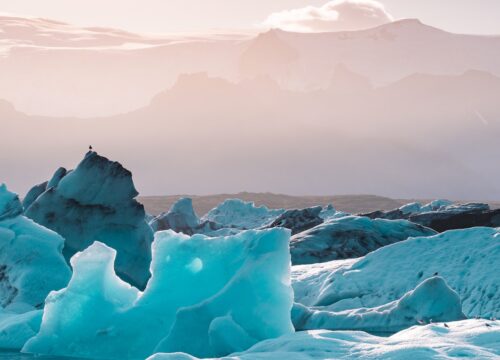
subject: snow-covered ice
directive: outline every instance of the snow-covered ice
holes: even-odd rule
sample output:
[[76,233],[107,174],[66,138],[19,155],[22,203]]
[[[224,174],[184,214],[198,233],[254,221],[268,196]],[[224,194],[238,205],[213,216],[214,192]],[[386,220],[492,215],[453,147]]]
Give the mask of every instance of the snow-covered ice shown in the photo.
[[223,202],[213,209],[209,211],[206,215],[202,217],[201,221],[210,221],[225,227],[233,227],[241,229],[254,229],[266,225],[283,213],[284,209],[270,209],[265,206],[261,206],[257,207],[253,202],[246,202],[239,199],[228,199]]
[[293,264],[309,264],[341,259],[359,257],[379,248],[411,237],[435,235],[435,231],[417,224],[404,220],[370,219],[366,217],[352,216],[345,216],[337,219],[331,219],[322,224],[300,233],[292,236],[290,247]]
[[153,246],[152,275],[143,294],[116,277],[113,267],[116,251],[98,242],[71,258],[74,273],[67,287],[48,296],[40,332],[26,343],[22,351],[32,353],[97,358],[143,358],[158,351],[172,352],[183,351],[198,356],[222,356],[237,351],[241,351],[260,341],[293,333],[293,327],[290,317],[293,299],[290,277],[289,231],[284,229],[245,231],[233,236],[213,238],[202,235],[189,236],[168,230],[156,233]]
[[143,288],[149,278],[150,248],[154,233],[146,222],[144,207],[134,199],[138,194],[134,186],[131,173],[116,162],[111,161],[93,152],[88,152],[74,171],[56,173],[50,183],[55,186],[50,187],[33,202],[25,212],[26,216],[62,235],[65,239],[63,254],[67,260],[77,252],[84,249],[97,240],[107,244],[117,250],[117,260],[115,265],[119,276],[137,286]]
[[[370,359],[377,360],[381,359],[402,360],[412,359],[419,360],[441,360],[462,358],[481,359],[500,359],[500,321],[493,321],[473,319],[447,323],[437,323],[424,326],[416,326],[388,337],[380,337],[357,331],[339,331],[317,330],[298,332],[275,339],[264,341],[244,352],[233,354],[223,359],[230,360],[281,360],[285,359],[302,360],[327,359]],[[147,360],[195,360],[196,358],[186,354],[177,353],[175,354],[156,354]]]
[[71,272],[62,255],[64,240],[60,235],[35,223],[22,215],[22,206],[18,196],[8,190],[3,183],[0,188],[0,349],[20,349],[26,341],[37,333],[41,321],[42,311],[37,309],[43,305],[45,298],[50,291],[65,287],[70,278]]
[[150,219],[148,223],[155,232],[170,229],[176,232],[181,232],[188,235],[198,234],[202,234],[210,236],[218,236],[233,235],[243,230],[232,226],[227,227],[210,220],[200,220],[193,209],[192,199],[188,198],[182,198],[173,204],[170,210]]
[[373,308],[364,308],[335,312],[329,311],[328,307],[310,308],[300,304],[296,304],[292,312],[292,318],[296,330],[312,330],[317,329],[340,330],[361,330],[373,333],[394,333],[421,323],[440,322],[460,320],[466,318],[462,312],[461,302],[457,293],[448,287],[443,278],[435,276],[425,280],[413,290],[405,294],[402,298],[381,306]]
[[17,195],[8,191],[5,185],[0,185],[0,304],[2,308],[38,307],[42,306],[47,295],[50,291],[62,288],[67,284],[71,273],[61,253],[64,241],[60,235],[35,223],[22,215],[22,207]]
[[319,264],[294,266],[292,270],[292,282],[295,293],[295,301],[306,306],[328,306],[329,311],[338,311],[368,307],[376,307],[398,299],[414,288],[423,280],[436,274],[444,278],[448,285],[460,296],[465,316],[500,317],[500,285],[499,281],[500,265],[500,229],[478,227],[469,229],[448,231],[434,236],[413,238],[381,248],[359,259],[343,260]]
[[15,217],[23,212],[22,205],[19,198],[17,194],[10,192],[7,188],[5,184],[0,184],[0,221],[10,218]]
[[0,349],[20,350],[29,339],[36,335],[39,330],[42,319],[43,311],[41,310],[32,310],[20,313],[5,311],[1,310],[0,313]]
[[267,226],[268,228],[277,227],[282,227],[290,229],[292,231],[292,235],[296,234],[314,227],[324,222],[324,219],[320,215],[323,209],[320,205],[315,207],[308,208],[302,209],[295,209],[287,210],[268,225]]
[[171,229],[177,232],[181,232],[190,235],[195,234],[196,228],[200,225],[200,221],[193,208],[192,199],[188,198],[182,198],[173,204],[169,211],[161,214],[157,216],[149,222],[154,232],[158,231]]

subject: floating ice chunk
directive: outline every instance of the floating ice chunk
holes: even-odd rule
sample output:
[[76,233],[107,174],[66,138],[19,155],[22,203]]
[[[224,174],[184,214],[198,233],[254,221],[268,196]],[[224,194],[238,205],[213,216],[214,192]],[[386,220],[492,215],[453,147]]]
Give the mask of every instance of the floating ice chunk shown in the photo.
[[209,220],[201,221],[195,213],[193,207],[191,198],[182,198],[175,203],[167,213],[163,213],[149,221],[149,224],[154,231],[171,230],[189,235],[198,234],[202,234],[210,236],[224,236],[236,234],[242,230],[242,229],[231,227],[225,227],[222,225]]
[[69,171],[64,168],[65,167],[61,167],[57,169],[50,180],[48,181],[47,185],[47,189],[49,188],[58,186],[58,185],[62,178],[64,178],[67,174],[71,172],[71,170]]
[[337,219],[333,219],[293,236],[290,245],[293,264],[305,264],[316,263],[340,259],[359,257],[379,248],[411,237],[422,236],[428,236],[436,234],[434,230],[403,220],[370,219],[366,217],[346,216]]
[[424,279],[437,274],[445,278],[448,284],[460,296],[465,316],[500,317],[500,292],[498,288],[498,281],[500,250],[500,229],[478,227],[469,229],[448,231],[435,236],[411,238],[407,240],[383,247],[359,259],[334,261],[328,263],[294,266],[292,273],[292,282],[295,292],[295,301],[308,306],[328,306],[329,311],[338,311],[368,307],[376,307],[398,299],[414,288]]
[[[420,359],[433,360],[452,359],[465,357],[473,359],[498,359],[500,355],[500,321],[487,321],[474,319],[448,323],[446,328],[443,323],[432,324],[424,326],[416,326],[388,337],[380,337],[357,331],[334,331],[322,330],[304,331],[261,342],[246,351],[234,354],[223,359],[232,360],[254,360],[258,359],[281,360],[285,359],[302,360],[333,359]],[[147,360],[197,360],[197,358],[184,354],[157,354]]]
[[256,207],[253,202],[246,202],[239,199],[228,199],[207,213],[201,220],[204,221],[210,221],[225,227],[234,227],[242,229],[254,229],[266,225],[283,213],[284,209],[270,209],[265,206]]
[[0,349],[20,350],[28,339],[36,335],[39,329],[42,318],[43,312],[42,310],[33,310],[25,313],[15,313],[0,311]]
[[9,191],[8,190],[5,184],[0,184],[0,221],[5,219],[12,218],[17,216],[23,212],[23,208],[18,196],[18,195]]
[[330,204],[324,207],[323,207],[319,215],[322,219],[326,221],[327,220],[344,217],[345,216],[351,215],[347,213],[342,211],[338,211],[333,207],[334,206]]
[[63,254],[68,261],[76,252],[84,249],[97,240],[115,248],[118,252],[115,266],[119,276],[140,288],[144,287],[149,277],[150,247],[153,236],[152,230],[145,221],[144,207],[133,198],[138,194],[133,184],[131,173],[120,165],[92,152],[88,152],[76,169],[68,173],[59,168],[50,183],[55,184],[38,197],[25,212],[28,217],[62,235],[65,239]]
[[22,204],[24,209],[28,209],[31,204],[42,194],[46,191],[48,182],[47,181],[40,184],[38,184],[34,186],[28,191],[23,200]]
[[417,202],[413,202],[402,206],[398,209],[402,212],[403,215],[407,215],[421,212],[422,206],[421,204]]
[[420,208],[420,212],[437,211],[441,210],[444,208],[453,204],[453,202],[448,200],[442,199],[437,199],[425,205]]
[[196,233],[196,228],[200,225],[200,221],[197,215],[195,214],[192,203],[192,199],[188,198],[182,198],[173,204],[171,208],[167,213],[163,213],[153,219],[149,223],[153,230],[154,231],[169,230],[169,229],[189,235]]
[[373,333],[394,333],[421,323],[440,322],[460,320],[466,318],[462,312],[461,303],[458,294],[448,287],[445,281],[440,277],[432,277],[419,284],[415,289],[407,293],[400,299],[375,308],[362,308],[337,312],[329,311],[327,307],[323,308],[309,308],[299,304],[295,306],[292,316],[296,330],[326,329],[331,330],[361,330]]
[[8,191],[5,185],[0,185],[0,231],[0,306],[5,307],[19,306],[26,303],[30,307],[40,307],[48,293],[52,290],[64,287],[70,278],[71,273],[61,253],[64,242],[63,238],[56,233],[37,224],[21,215],[22,207],[17,195]]
[[73,276],[66,289],[51,293],[47,300],[40,332],[25,345],[23,351],[32,353],[97,358],[143,358],[157,351],[183,351],[199,356],[220,356],[245,349],[259,341],[291,333],[293,329],[290,317],[293,295],[290,285],[290,257],[288,249],[289,231],[284,229],[244,231],[235,236],[212,238],[202,235],[189,236],[169,231],[156,232],[153,247],[152,275],[144,292],[140,293],[117,278],[112,268],[116,251],[98,242],[72,258]]
[[26,195],[23,200],[23,205],[25,212],[29,208],[34,201],[48,189],[54,187],[58,185],[60,181],[68,172],[65,168],[61,167],[56,170],[56,171],[50,180],[34,186],[30,189]]
[[324,221],[320,216],[322,209],[319,205],[315,207],[308,208],[302,209],[295,209],[287,210],[273,221],[267,226],[268,228],[277,227],[282,227],[290,229],[292,231],[292,235],[296,234],[314,227],[320,224]]

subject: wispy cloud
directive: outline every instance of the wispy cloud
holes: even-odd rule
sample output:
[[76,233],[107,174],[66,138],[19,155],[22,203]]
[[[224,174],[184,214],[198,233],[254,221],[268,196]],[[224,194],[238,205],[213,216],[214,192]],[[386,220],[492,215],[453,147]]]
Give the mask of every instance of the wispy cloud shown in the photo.
[[373,27],[393,21],[393,17],[387,12],[383,4],[374,0],[333,0],[320,7],[310,6],[302,8],[281,11],[273,13],[266,19],[262,25],[267,28],[278,28],[289,31],[306,32],[338,31],[363,29]]

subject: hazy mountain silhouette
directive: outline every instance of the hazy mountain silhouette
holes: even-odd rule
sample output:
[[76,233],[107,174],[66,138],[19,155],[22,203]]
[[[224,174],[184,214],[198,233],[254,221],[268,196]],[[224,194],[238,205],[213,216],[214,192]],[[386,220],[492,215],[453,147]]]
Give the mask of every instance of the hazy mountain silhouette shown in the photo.
[[[2,168],[8,181],[24,189],[49,177],[51,171],[61,165],[71,166],[90,142],[99,151],[124,162],[133,172],[139,188],[150,194],[181,193],[214,193],[247,191],[269,191],[294,194],[329,194],[370,193],[403,198],[419,197],[423,198],[446,197],[458,199],[500,199],[500,187],[497,181],[500,171],[492,162],[500,152],[500,110],[497,105],[500,94],[500,78],[486,72],[470,71],[458,76],[438,75],[413,75],[384,87],[372,88],[368,80],[341,65],[330,79],[331,85],[328,89],[305,93],[284,90],[268,78],[263,77],[236,83],[202,74],[182,75],[172,88],[157,95],[148,106],[130,113],[107,118],[84,119],[56,119],[24,116],[5,105],[6,133],[20,136],[8,136],[0,145],[0,153],[15,152],[17,161],[2,159]],[[20,169],[18,164],[29,164],[29,169]],[[26,170],[33,176],[26,177]]]
[[100,28],[81,28],[51,20],[3,16],[0,20],[0,97],[11,102],[20,110],[32,114],[55,116],[106,116],[129,111],[145,106],[155,94],[171,86],[181,74],[201,72],[235,82],[258,76],[266,76],[275,81],[281,88],[303,91],[327,88],[337,67],[341,65],[368,78],[374,86],[385,85],[416,73],[443,75],[459,75],[470,69],[482,70],[500,76],[500,37],[452,34],[423,24],[416,20],[404,20],[361,31],[322,33],[291,33],[279,30],[272,30],[255,36],[231,34],[157,36],[136,34],[114,29]]

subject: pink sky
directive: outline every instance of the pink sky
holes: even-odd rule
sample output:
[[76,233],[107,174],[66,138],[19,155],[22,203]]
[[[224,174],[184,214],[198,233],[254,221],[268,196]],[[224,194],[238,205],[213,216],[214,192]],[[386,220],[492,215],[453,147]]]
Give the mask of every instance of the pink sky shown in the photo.
[[[0,0],[0,11],[9,13],[47,17],[84,26],[110,26],[140,32],[173,32],[202,31],[215,28],[234,29],[245,29],[254,28],[266,20],[271,14],[292,9],[299,9],[310,6],[319,8],[327,4],[326,0],[281,0],[277,1],[259,0],[167,0],[105,0],[77,0],[73,1],[61,0]],[[405,18],[417,18],[426,23],[449,31],[463,33],[500,34],[500,0],[380,0],[387,12],[396,19]]]

